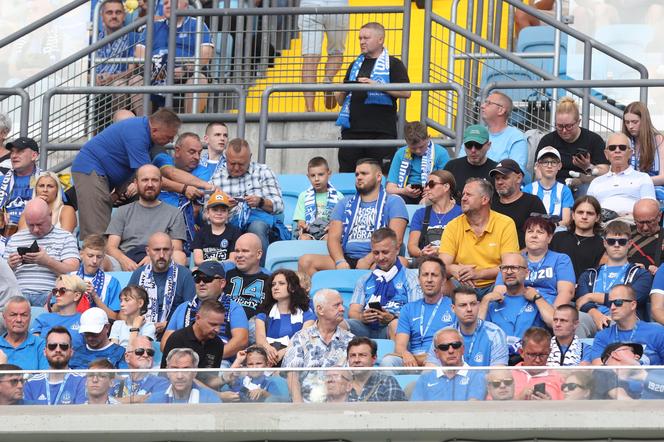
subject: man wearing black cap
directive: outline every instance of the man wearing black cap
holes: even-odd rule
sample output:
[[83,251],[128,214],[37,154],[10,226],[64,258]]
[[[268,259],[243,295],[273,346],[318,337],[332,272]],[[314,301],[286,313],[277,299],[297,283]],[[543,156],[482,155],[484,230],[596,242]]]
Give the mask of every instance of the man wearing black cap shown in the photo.
[[545,214],[547,213],[541,200],[536,196],[521,192],[521,185],[524,174],[517,162],[511,159],[504,159],[499,162],[493,170],[491,170],[490,175],[495,181],[495,186],[496,192],[499,198],[492,199],[491,209],[512,218],[516,226],[520,248],[523,249],[525,245],[524,233],[522,229],[523,225],[528,217],[534,213]]
[[[17,225],[26,203],[32,198],[33,188],[36,181],[36,177],[40,172],[36,162],[39,155],[39,147],[33,139],[25,137],[21,137],[7,144],[6,148],[10,150],[10,157],[12,168],[5,174],[0,182],[0,209],[3,215],[0,219],[0,228],[4,228],[7,224]],[[5,236],[11,235],[14,231],[5,231]]]

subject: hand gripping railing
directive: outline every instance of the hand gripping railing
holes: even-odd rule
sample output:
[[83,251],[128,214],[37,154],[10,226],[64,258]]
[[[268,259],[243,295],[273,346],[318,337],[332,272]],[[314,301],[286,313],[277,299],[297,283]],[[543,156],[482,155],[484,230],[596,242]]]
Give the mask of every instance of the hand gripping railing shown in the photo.
[[[330,92],[343,91],[347,92],[360,91],[414,91],[447,90],[456,91],[458,98],[457,109],[462,109],[465,105],[465,96],[460,85],[453,83],[442,83],[438,84],[426,83],[394,83],[392,84],[328,84],[275,85],[266,87],[262,95],[259,122],[259,144],[258,161],[262,163],[266,162],[266,149],[271,148],[285,148],[289,149],[335,147],[341,148],[356,147],[375,147],[402,146],[406,144],[403,139],[391,140],[346,140],[312,141],[278,141],[272,142],[267,140],[268,120],[269,116],[268,107],[270,95],[277,92]],[[457,111],[455,129],[441,127],[436,129],[453,139],[440,142],[442,145],[455,146],[455,152],[460,148],[463,130],[463,112]]]
[[234,92],[238,95],[239,110],[237,114],[202,114],[194,118],[181,118],[185,121],[216,121],[220,120],[237,121],[237,131],[238,137],[244,137],[246,118],[246,91],[239,85],[227,85],[209,84],[207,85],[150,86],[107,86],[85,87],[58,87],[50,89],[43,95],[40,165],[43,171],[47,169],[48,151],[72,151],[79,150],[83,145],[79,143],[57,144],[48,142],[51,99],[54,95],[77,94],[149,94],[180,93],[201,93]]
[[30,98],[28,93],[24,89],[17,87],[12,88],[0,88],[0,99],[4,97],[14,95],[18,95],[21,101],[20,110],[20,137],[27,137],[28,135],[29,116],[30,106]]

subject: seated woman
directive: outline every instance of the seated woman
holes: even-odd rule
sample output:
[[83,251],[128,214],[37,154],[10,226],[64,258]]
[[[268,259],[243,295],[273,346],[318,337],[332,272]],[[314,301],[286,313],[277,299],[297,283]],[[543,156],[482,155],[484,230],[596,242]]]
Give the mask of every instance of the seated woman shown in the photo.
[[[524,226],[526,247],[523,255],[527,258],[529,274],[525,282],[525,287],[532,287],[550,304],[554,307],[565,304],[570,304],[574,297],[576,279],[571,261],[567,255],[549,250],[549,245],[552,239],[555,228],[552,222],[542,216],[532,216],[525,221]],[[499,272],[493,292],[503,293],[506,291],[501,274]]]
[[654,128],[648,109],[644,103],[640,102],[633,102],[628,105],[625,110],[623,116],[622,132],[630,139],[633,154],[630,160],[631,166],[636,170],[646,173],[651,176],[656,192],[656,196],[659,201],[664,200],[664,136]]
[[462,214],[461,207],[455,202],[456,190],[456,184],[454,176],[446,170],[437,170],[430,174],[424,188],[424,199],[431,204],[419,209],[415,212],[411,221],[411,228],[408,240],[408,252],[411,257],[430,256],[437,256],[443,231],[448,222]]
[[147,292],[142,287],[135,285],[129,285],[122,290],[120,294],[120,313],[124,319],[113,322],[109,337],[112,342],[120,345],[126,348],[130,340],[137,336],[145,336],[149,338],[153,341],[156,341],[156,329],[154,323],[147,321],[145,315],[147,311],[149,300]]
[[[52,172],[42,172],[37,178],[33,192],[32,198],[40,197],[48,204],[52,214],[52,221],[53,225],[73,233],[77,225],[76,213],[73,207],[64,204],[62,197],[64,192],[56,174]],[[19,220],[18,229],[20,230],[27,227],[23,214]]]
[[308,295],[300,285],[299,280],[295,272],[285,269],[279,269],[273,273],[268,281],[268,288],[263,302],[259,309],[260,313],[256,314],[256,344],[262,346],[267,353],[270,366],[278,365],[285,354],[292,336],[299,330],[313,325],[316,319],[314,312],[310,307],[310,301]]
[[[243,373],[237,371],[223,374],[222,381],[229,386],[223,388],[219,395],[223,402],[267,402],[290,401],[287,383],[278,373],[274,374],[258,371],[254,371]],[[254,345],[244,350],[239,351],[235,360],[231,366],[232,369],[251,368],[268,368],[268,355],[262,346]]]

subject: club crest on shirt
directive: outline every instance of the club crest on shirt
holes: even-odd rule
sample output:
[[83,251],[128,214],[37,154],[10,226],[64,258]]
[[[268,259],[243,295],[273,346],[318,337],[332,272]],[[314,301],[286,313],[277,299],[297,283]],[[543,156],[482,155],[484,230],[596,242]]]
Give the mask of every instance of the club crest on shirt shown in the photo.
[[469,381],[469,378],[467,377],[463,377],[460,382],[460,385],[467,385]]
[[474,362],[481,363],[482,363],[484,358],[483,359],[483,354],[482,352],[478,352],[473,358]]
[[451,322],[452,320],[452,318],[450,312],[445,312],[441,318],[442,321],[445,322]]
[[70,393],[66,391],[65,391],[62,396],[60,403],[63,405],[70,404],[72,403],[72,397]]
[[228,247],[229,243],[227,239],[222,239],[221,244],[220,242],[220,247],[224,248]]
[[524,310],[524,312],[532,312],[534,311],[534,307],[531,303],[531,305],[526,306]]

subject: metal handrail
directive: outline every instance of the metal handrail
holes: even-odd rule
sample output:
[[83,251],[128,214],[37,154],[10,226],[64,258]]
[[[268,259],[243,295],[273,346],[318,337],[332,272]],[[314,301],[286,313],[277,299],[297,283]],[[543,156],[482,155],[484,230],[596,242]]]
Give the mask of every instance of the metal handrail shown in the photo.
[[[225,85],[209,84],[207,85],[150,86],[106,86],[84,87],[56,87],[48,90],[43,94],[42,117],[42,122],[40,165],[43,170],[47,169],[48,151],[72,151],[80,149],[81,144],[53,144],[48,142],[51,99],[54,95],[73,94],[115,94],[132,93],[136,94],[171,93],[197,93],[234,92],[238,95],[239,110],[237,114],[237,131],[238,137],[244,137],[246,121],[246,91],[239,85]],[[209,122],[215,114],[211,114]]]
[[19,132],[21,137],[28,137],[29,114],[30,108],[29,106],[30,100],[29,94],[22,88],[18,87],[13,87],[11,88],[0,88],[0,96],[5,96],[18,95],[21,101],[20,112],[20,128]]
[[[330,141],[292,141],[288,142],[282,141],[273,142],[267,141],[268,117],[268,108],[270,95],[277,92],[333,92],[342,91],[346,92],[369,91],[415,91],[438,90],[454,90],[458,95],[459,109],[465,105],[465,97],[462,87],[455,83],[395,83],[393,84],[319,84],[277,85],[267,86],[261,95],[261,105],[259,123],[259,136],[258,161],[262,163],[266,162],[266,149],[273,148],[350,147],[372,147],[401,146],[405,145],[405,140],[352,140]],[[460,147],[463,131],[463,112],[457,112],[455,130],[446,134],[454,137],[454,143],[447,142],[442,144],[454,145],[456,153]]]

